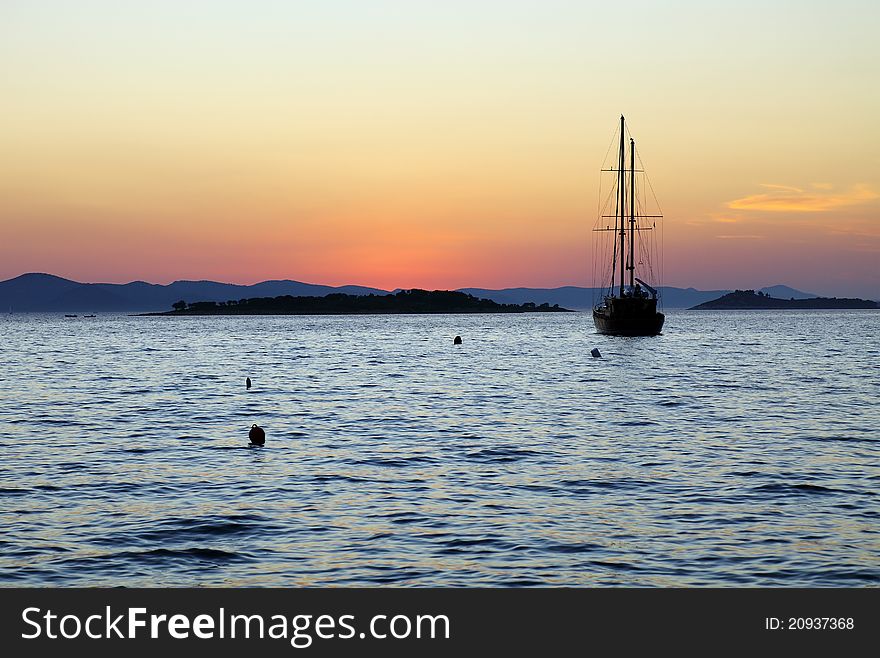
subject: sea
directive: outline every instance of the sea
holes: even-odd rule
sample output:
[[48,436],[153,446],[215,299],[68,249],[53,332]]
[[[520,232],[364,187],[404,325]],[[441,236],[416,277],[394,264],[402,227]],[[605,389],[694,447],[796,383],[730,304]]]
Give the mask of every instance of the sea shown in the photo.
[[[7,315],[0,322],[0,586],[316,586],[839,587],[880,585],[880,311],[670,311],[662,336],[631,338],[597,336],[588,313],[449,315],[187,317]],[[248,447],[248,431],[256,423],[266,431],[265,447]]]

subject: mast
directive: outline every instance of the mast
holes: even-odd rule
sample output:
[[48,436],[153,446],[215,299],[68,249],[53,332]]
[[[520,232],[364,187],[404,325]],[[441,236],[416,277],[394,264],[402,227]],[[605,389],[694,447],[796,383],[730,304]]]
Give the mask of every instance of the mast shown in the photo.
[[635,223],[635,212],[634,208],[635,190],[635,168],[634,141],[631,137],[630,142],[631,149],[630,160],[630,181],[631,185],[630,190],[630,243],[629,262],[628,269],[630,270],[629,283],[631,289],[634,285],[634,245]]
[[625,248],[625,144],[624,140],[625,128],[625,123],[624,116],[621,114],[620,123],[620,141],[619,154],[618,183],[620,199],[619,203],[620,211],[620,283],[619,296],[623,297],[624,288]]

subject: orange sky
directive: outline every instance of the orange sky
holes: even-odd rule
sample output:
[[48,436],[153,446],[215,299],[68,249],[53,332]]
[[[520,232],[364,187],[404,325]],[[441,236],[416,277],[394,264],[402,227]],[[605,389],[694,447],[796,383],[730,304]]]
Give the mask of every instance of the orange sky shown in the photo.
[[581,2],[325,2],[14,2],[0,8],[0,280],[38,270],[86,281],[206,279],[248,283],[276,277],[319,283],[428,288],[590,285],[590,231],[596,218],[599,169],[621,112],[626,114],[664,212],[664,284],[705,288],[757,287],[781,283],[822,294],[880,297],[880,163],[877,121],[880,105],[875,69],[880,53],[871,29],[879,12],[871,3],[743,3],[723,9],[687,2],[594,7]]

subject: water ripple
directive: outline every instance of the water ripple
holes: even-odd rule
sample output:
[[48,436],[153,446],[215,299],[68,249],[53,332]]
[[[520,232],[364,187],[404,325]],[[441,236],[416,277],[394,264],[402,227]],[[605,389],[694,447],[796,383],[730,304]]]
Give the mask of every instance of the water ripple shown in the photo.
[[[326,585],[477,586],[875,586],[880,584],[879,477],[880,378],[875,375],[880,312],[855,312],[669,313],[665,335],[648,339],[617,339],[595,335],[588,315],[203,318],[191,321],[105,315],[77,325],[52,316],[17,315],[0,319],[2,485],[0,489],[0,584],[106,586],[303,586]],[[266,447],[248,448],[246,434],[254,422],[266,428]],[[452,335],[466,339],[453,349]]]

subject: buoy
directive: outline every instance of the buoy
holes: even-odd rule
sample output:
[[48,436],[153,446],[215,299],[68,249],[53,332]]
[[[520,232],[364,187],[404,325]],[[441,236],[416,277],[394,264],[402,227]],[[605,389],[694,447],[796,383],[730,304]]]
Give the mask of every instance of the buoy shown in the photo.
[[598,348],[592,348],[591,353],[592,357],[597,358],[601,357],[601,354]]
[[461,336],[457,336],[459,335],[455,336],[453,343],[456,345],[462,344],[462,340]]
[[250,390],[252,383],[251,385],[251,381],[249,377],[247,377],[246,380],[246,389]]
[[257,425],[253,424],[249,432],[249,438],[252,445],[259,446],[263,446],[265,443],[265,431]]

